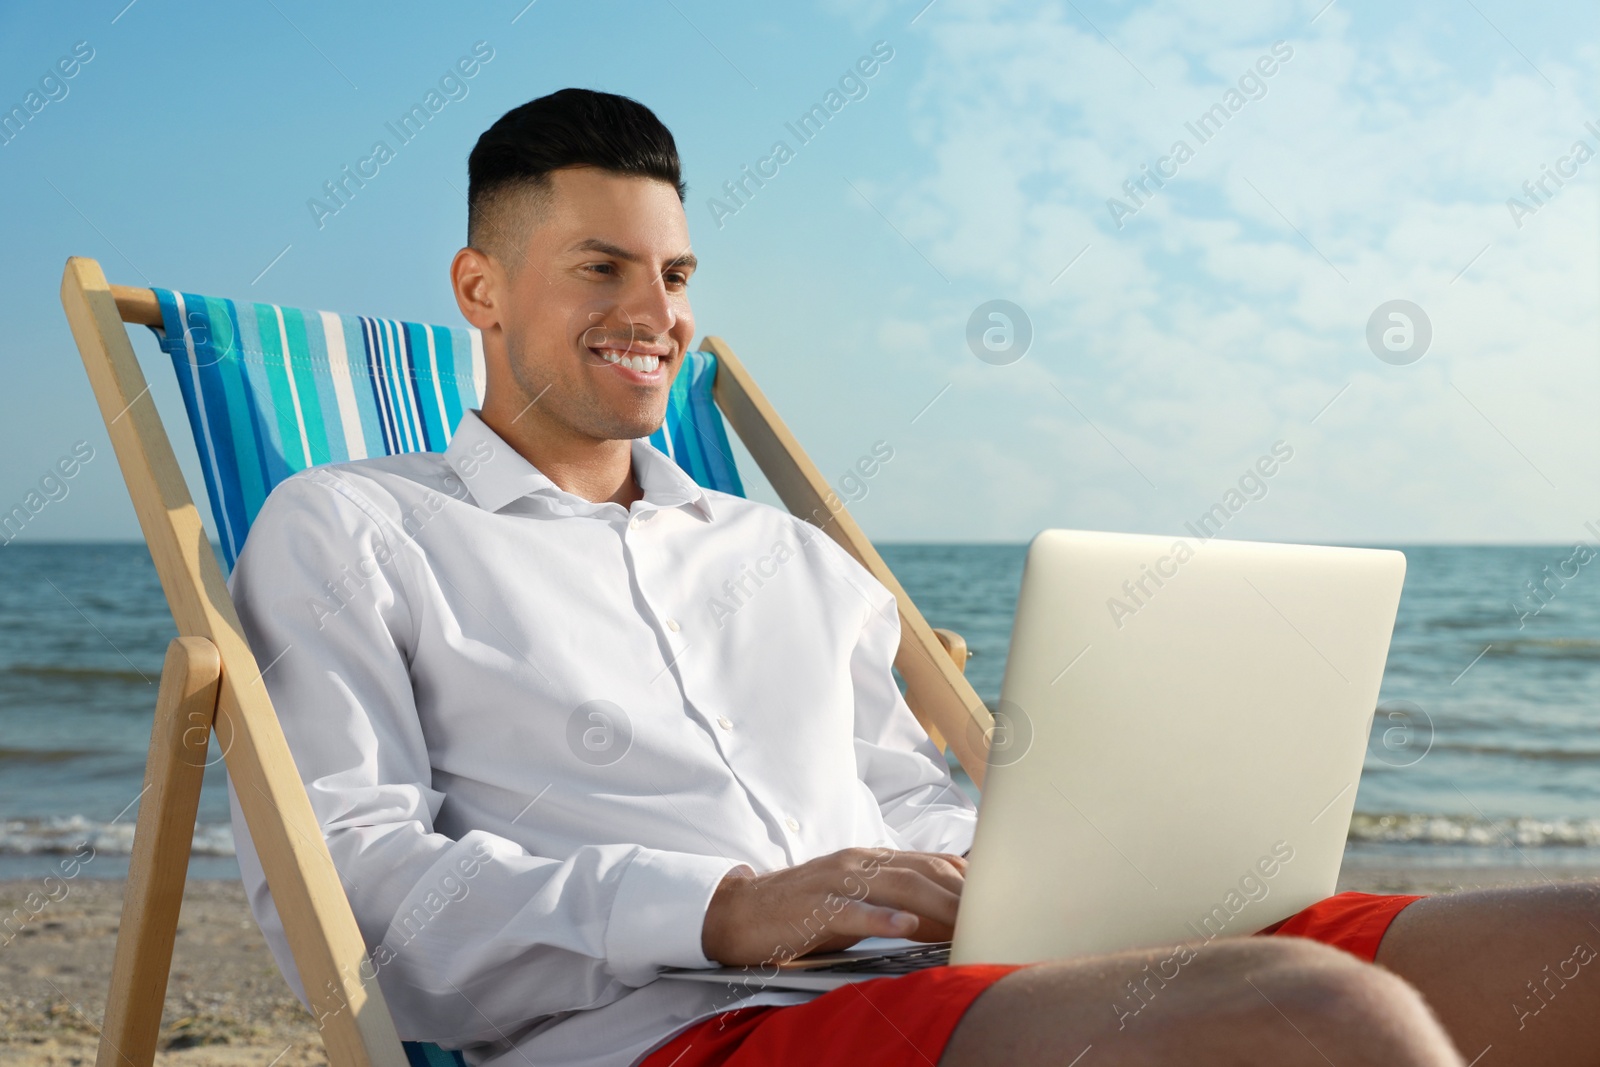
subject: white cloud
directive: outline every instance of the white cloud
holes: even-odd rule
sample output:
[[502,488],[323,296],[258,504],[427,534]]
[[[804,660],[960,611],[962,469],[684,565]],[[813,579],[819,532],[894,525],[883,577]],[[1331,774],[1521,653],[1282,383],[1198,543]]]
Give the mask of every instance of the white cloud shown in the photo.
[[[1211,501],[1249,460],[1283,437],[1302,451],[1270,499],[1250,511],[1254,535],[1370,539],[1569,539],[1599,483],[1589,461],[1600,382],[1594,354],[1600,332],[1598,159],[1517,230],[1504,202],[1581,137],[1600,149],[1583,122],[1600,114],[1578,91],[1594,82],[1596,51],[1587,46],[1533,68],[1485,28],[1469,59],[1417,14],[1378,41],[1359,39],[1341,8],[1284,17],[1281,5],[1230,5],[1227,20],[1200,3],[1135,9],[1117,23],[1095,17],[1109,44],[1067,5],[940,5],[921,22],[930,51],[910,99],[912,136],[927,156],[904,183],[862,188],[957,285],[982,285],[1028,308],[1038,335],[1027,359],[1010,367],[961,366],[948,405],[979,445],[927,441],[926,478],[958,476],[985,497],[986,511],[892,516],[883,534],[1022,537],[1056,522],[1164,530]],[[1409,298],[1430,315],[1435,337],[1423,361],[1403,368],[1380,363],[1365,346],[1365,321],[1380,302]],[[1118,231],[1104,204],[1120,187],[1183,137],[1196,155]],[[878,336],[890,352],[964,331],[963,311],[905,298]],[[1294,53],[1204,145],[1185,129],[1281,39]],[[1152,491],[1106,441],[1107,437],[1160,488]],[[1308,421],[1344,386],[1350,387],[1314,426]],[[1091,250],[1062,278],[1058,272],[1088,243]],[[1059,398],[1068,394],[1100,434]]]

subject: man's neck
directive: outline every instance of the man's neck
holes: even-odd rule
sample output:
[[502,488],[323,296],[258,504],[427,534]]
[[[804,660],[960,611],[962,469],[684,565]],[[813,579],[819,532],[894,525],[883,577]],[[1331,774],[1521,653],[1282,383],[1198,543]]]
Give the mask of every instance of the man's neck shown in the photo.
[[631,440],[595,440],[532,418],[532,411],[511,419],[487,404],[480,411],[481,420],[560,489],[595,503],[612,502],[627,508],[643,496],[633,470]]

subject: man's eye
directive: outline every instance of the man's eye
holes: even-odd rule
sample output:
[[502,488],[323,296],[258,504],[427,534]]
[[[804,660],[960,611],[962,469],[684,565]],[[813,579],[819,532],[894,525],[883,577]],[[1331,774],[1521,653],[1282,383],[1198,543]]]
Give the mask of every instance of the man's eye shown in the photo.
[[587,268],[593,271],[601,271],[610,272],[614,270],[613,265],[608,263],[602,263],[600,264],[592,264]]

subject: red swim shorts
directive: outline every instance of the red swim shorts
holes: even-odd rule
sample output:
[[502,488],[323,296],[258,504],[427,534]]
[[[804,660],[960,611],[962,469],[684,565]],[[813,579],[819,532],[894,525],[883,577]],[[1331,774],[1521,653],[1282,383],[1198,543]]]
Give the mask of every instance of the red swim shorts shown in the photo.
[[[835,989],[803,1004],[782,1007],[764,1006],[733,1010],[689,1026],[647,1057],[639,1067],[811,1067],[822,1064],[850,1064],[862,1067],[925,1067],[936,1063],[965,1011],[990,985],[1019,967],[1012,965],[962,965],[931,968],[902,976],[861,982]],[[1400,910],[1421,897],[1347,892],[1325,899],[1264,930],[1258,934],[1307,937],[1343,949],[1371,962],[1389,925]]]

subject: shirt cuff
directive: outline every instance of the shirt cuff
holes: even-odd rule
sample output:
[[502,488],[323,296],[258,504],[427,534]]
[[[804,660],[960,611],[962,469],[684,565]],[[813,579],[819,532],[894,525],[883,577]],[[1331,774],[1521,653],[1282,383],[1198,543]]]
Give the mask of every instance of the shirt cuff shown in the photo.
[[703,954],[704,919],[713,894],[725,876],[742,864],[723,858],[641,848],[624,872],[612,905],[605,938],[606,957],[615,976],[629,984],[649,982],[662,967],[713,967],[718,965]]

